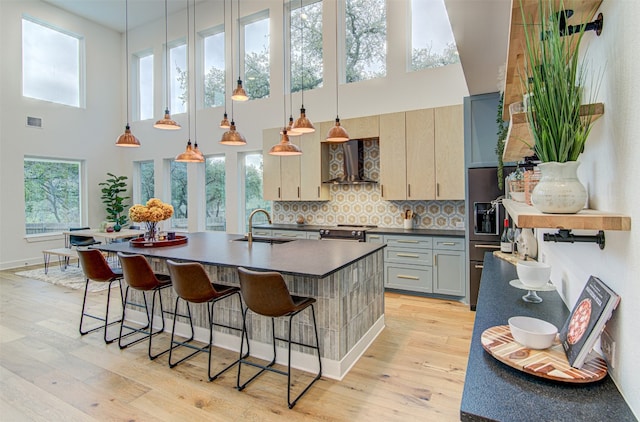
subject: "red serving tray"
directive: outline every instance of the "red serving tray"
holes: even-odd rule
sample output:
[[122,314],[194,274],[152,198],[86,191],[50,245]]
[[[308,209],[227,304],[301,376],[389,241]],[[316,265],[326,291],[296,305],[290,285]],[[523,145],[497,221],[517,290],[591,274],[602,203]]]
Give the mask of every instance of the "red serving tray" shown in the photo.
[[143,238],[137,238],[133,239],[129,242],[132,247],[138,247],[142,248],[147,247],[161,247],[174,246],[183,244],[187,243],[188,239],[187,236],[176,235],[175,239],[167,240],[149,241]]

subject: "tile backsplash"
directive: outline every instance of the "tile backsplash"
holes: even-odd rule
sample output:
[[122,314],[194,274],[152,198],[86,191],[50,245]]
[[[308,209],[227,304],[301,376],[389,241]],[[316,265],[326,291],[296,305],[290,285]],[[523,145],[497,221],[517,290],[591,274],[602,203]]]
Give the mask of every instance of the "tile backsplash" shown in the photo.
[[[274,201],[272,211],[274,224],[294,224],[300,215],[307,224],[327,225],[346,224],[373,225],[380,227],[403,227],[403,218],[401,214],[405,210],[410,209],[414,212],[413,227],[424,229],[442,229],[461,230],[456,224],[465,220],[465,200],[429,201],[388,201],[381,198],[379,184],[360,184],[358,185],[331,185],[330,190],[330,200],[309,202],[293,201]],[[366,176],[376,180],[379,173],[379,150],[377,141],[366,141],[364,162]],[[330,149],[330,169],[331,177],[337,177],[341,172],[342,151],[338,146],[332,145]]]

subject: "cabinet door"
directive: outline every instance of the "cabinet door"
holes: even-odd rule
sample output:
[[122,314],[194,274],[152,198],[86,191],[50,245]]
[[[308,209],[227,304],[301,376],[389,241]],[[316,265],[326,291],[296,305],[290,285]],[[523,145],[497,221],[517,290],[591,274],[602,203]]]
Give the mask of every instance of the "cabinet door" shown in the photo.
[[282,200],[281,183],[280,157],[267,154],[271,147],[278,139],[280,129],[276,128],[272,129],[263,129],[263,196],[265,200]]
[[373,116],[370,116],[355,118],[341,120],[341,124],[346,130],[349,135],[350,139],[362,139],[379,137],[379,118],[378,114]]
[[300,170],[301,156],[281,156],[280,159],[281,181],[282,192],[281,197],[282,200],[300,200],[301,196],[301,174]]
[[380,152],[380,182],[381,196],[387,200],[406,200],[406,159],[405,136],[405,112],[380,115],[380,136],[379,140]]
[[464,251],[434,250],[433,283],[433,292],[439,294],[458,296],[465,296],[465,256]]
[[495,167],[498,163],[498,158],[495,151],[497,140],[497,135],[498,128],[496,119],[500,96],[499,92],[492,93],[477,95],[464,98],[464,131],[465,157],[466,167],[470,168],[477,167]]
[[462,105],[435,108],[435,153],[436,183],[436,200],[461,200],[465,198],[464,181],[464,150],[463,127],[463,112]]
[[421,266],[403,265],[389,263],[385,265],[385,287],[425,293],[431,293],[433,280],[432,267]]
[[[298,142],[303,151],[303,155],[300,158],[300,188],[301,192],[300,199],[306,201],[329,200],[329,186],[321,182],[329,179],[328,150],[328,145],[321,142],[321,136],[327,136],[319,130],[316,130],[315,132],[292,138],[293,142]],[[323,125],[318,125],[321,129]]]
[[436,186],[436,175],[434,163],[434,153],[435,149],[434,140],[434,109],[424,109],[406,112],[406,146],[407,200],[430,200],[436,198],[435,192]]
[[306,239],[307,237],[307,232],[303,231],[289,230],[273,230],[272,232],[272,236],[275,237],[287,238],[300,239]]

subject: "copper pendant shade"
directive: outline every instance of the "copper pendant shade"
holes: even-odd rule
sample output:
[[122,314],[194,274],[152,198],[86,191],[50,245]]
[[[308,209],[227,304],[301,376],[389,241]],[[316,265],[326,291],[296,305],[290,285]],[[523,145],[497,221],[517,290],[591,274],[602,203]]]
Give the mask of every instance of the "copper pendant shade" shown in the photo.
[[[299,132],[293,129],[294,120],[292,116],[290,116],[289,121],[289,123],[286,128],[286,131],[289,137],[294,137],[301,136],[303,132]],[[283,131],[280,131],[280,134],[283,134]]]
[[230,121],[228,120],[228,116],[226,112],[225,112],[222,120],[220,123],[219,127],[222,129],[229,129],[230,127]]
[[293,123],[292,129],[297,132],[304,133],[311,133],[315,132],[315,128],[311,121],[306,117],[306,111],[303,106],[300,110],[300,117]]
[[168,107],[165,111],[164,118],[159,120],[154,124],[154,128],[166,130],[178,130],[182,128],[177,122],[172,119]]
[[247,142],[243,135],[239,133],[236,129],[235,123],[232,119],[230,126],[230,129],[222,135],[222,137],[219,143],[225,145],[234,146],[238,146],[245,145]]
[[290,142],[286,129],[282,131],[280,143],[273,146],[269,151],[269,155],[285,156],[289,156],[302,155],[302,150],[297,146],[291,143]]
[[237,87],[234,90],[231,97],[233,101],[247,101],[249,98],[247,94],[242,85],[242,80],[238,79],[237,83]]
[[192,146],[191,140],[189,138],[186,148],[185,152],[182,153],[175,157],[175,162],[182,162],[193,163],[204,162],[204,157],[195,150]]
[[131,133],[130,128],[128,121],[129,117],[129,55],[128,32],[128,1],[125,1],[125,32],[126,42],[125,40],[126,48],[127,81],[126,93],[127,91],[126,100],[127,122],[125,128],[125,132],[119,136],[116,142],[116,146],[127,147],[139,147],[140,143],[138,139]]
[[131,133],[129,124],[127,124],[125,128],[125,132],[119,136],[116,142],[116,146],[125,147],[140,147],[140,143],[137,137],[136,137]]
[[340,119],[336,116],[335,124],[329,131],[326,138],[327,142],[337,143],[341,143],[349,141],[349,136],[346,130],[340,124]]

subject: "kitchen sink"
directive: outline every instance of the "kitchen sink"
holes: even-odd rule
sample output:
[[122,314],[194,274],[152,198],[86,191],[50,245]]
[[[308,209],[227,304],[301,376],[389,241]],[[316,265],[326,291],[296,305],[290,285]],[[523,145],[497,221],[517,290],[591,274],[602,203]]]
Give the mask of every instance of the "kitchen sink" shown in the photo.
[[[280,244],[287,243],[292,241],[296,239],[292,239],[274,238],[266,237],[253,237],[252,241],[256,243]],[[244,238],[235,239],[234,241],[237,241],[248,242],[248,240],[245,236]]]

